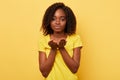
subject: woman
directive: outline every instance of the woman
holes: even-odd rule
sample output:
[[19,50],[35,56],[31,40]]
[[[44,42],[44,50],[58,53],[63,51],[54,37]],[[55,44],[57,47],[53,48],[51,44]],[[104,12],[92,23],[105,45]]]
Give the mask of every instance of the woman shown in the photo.
[[45,80],[78,80],[77,76],[75,74],[77,71],[80,65],[80,57],[82,45],[80,38],[80,36],[75,33],[76,31],[76,19],[74,14],[72,10],[67,6],[66,6],[62,3],[55,3],[50,6],[49,6],[44,15],[42,24],[43,36],[42,34],[40,35],[39,44],[39,64],[40,70],[42,74],[45,78]]

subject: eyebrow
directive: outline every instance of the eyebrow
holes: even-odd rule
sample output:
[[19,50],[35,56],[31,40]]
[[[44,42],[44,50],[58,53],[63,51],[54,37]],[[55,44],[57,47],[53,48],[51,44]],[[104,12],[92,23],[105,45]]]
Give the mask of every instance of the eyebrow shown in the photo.
[[[66,18],[66,16],[59,16],[62,17]],[[52,16],[55,17],[57,16]]]

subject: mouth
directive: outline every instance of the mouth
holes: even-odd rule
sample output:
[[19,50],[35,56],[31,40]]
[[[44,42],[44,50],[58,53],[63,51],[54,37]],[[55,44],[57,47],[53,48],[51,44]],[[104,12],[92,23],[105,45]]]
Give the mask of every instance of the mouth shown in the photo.
[[60,29],[62,27],[59,26],[55,26],[56,29]]

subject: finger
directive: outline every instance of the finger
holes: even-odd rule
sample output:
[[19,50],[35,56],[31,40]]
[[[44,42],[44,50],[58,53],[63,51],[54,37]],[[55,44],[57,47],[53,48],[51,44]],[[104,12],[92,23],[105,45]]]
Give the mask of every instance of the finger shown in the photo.
[[64,42],[66,40],[62,39],[61,42]]

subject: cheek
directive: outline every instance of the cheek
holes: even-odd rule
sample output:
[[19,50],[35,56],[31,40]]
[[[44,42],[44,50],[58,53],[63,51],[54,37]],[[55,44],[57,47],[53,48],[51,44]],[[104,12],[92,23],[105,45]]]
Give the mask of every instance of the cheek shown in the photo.
[[54,24],[54,22],[50,22],[50,23],[51,28]]
[[62,26],[66,26],[66,22],[62,22]]

